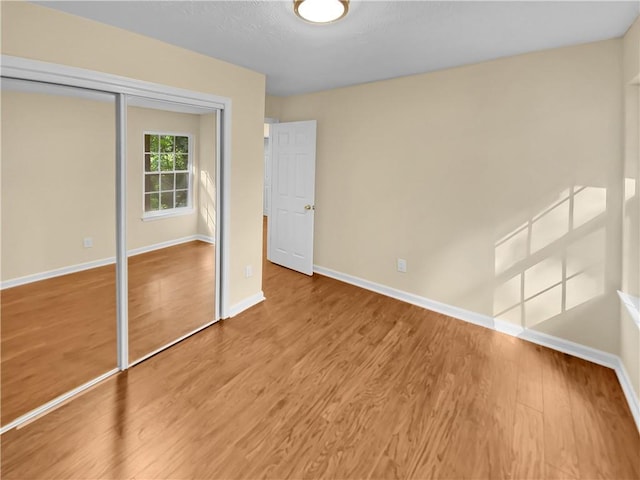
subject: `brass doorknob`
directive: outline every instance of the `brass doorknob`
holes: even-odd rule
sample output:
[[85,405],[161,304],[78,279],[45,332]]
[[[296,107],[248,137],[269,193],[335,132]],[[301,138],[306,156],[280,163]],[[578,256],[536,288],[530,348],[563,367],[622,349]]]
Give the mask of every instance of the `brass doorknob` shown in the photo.
[[315,210],[315,206],[309,205],[305,205],[304,209],[307,210]]

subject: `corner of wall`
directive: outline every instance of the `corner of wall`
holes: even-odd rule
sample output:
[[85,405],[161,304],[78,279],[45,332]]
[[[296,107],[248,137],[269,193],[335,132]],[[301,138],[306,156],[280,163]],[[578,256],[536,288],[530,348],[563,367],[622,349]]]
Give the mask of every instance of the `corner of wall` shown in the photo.
[[636,397],[640,397],[640,324],[636,320],[638,305],[628,299],[637,299],[640,295],[640,194],[639,190],[640,184],[640,87],[637,83],[640,72],[640,15],[630,27],[622,39],[622,99],[624,107],[623,120],[623,136],[624,167],[621,180],[623,190],[622,248],[621,297],[622,303],[619,317],[620,321],[620,356],[623,367],[630,376],[629,387],[635,391]]
[[280,97],[269,95],[265,95],[265,117],[269,118],[273,118],[280,119],[282,112],[282,104],[284,97]]

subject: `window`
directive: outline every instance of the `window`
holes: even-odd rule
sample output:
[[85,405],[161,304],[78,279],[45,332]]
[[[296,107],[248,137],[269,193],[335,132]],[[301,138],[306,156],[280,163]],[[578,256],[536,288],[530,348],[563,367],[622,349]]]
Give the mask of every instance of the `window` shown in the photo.
[[148,217],[173,213],[182,209],[188,209],[191,205],[191,178],[190,174],[191,160],[191,138],[187,135],[144,133],[144,215]]

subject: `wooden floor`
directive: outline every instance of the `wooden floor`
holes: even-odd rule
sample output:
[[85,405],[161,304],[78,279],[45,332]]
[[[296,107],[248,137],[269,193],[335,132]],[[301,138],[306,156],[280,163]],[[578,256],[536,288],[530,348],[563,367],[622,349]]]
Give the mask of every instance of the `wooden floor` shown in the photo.
[[[1,420],[4,424],[66,392],[116,367],[115,267],[111,265],[3,290],[1,297]],[[201,242],[191,242],[129,258],[129,289],[130,359],[135,360],[214,319],[214,246]]]
[[239,479],[244,478],[389,478],[636,479],[640,477],[640,439],[613,371],[493,331],[459,321],[317,275],[311,278],[265,263],[264,290],[268,300],[234,318],[219,323],[111,379],[68,404],[25,427],[2,435],[2,476],[7,479],[50,478],[199,478]]

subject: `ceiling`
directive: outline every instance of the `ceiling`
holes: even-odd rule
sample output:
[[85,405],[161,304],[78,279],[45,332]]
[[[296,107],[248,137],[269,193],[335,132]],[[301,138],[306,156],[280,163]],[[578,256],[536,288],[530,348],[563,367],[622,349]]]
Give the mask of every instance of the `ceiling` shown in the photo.
[[116,26],[266,74],[268,94],[282,96],[304,93],[443,69],[528,52],[613,38],[622,36],[640,12],[638,1],[531,1],[527,2],[505,1],[388,1],[352,0],[349,15],[333,25],[308,25],[293,14],[292,1],[238,0],[232,1],[72,1],[36,2],[45,6]]

